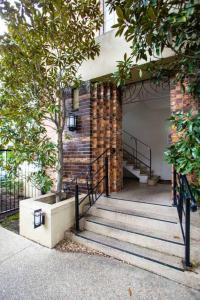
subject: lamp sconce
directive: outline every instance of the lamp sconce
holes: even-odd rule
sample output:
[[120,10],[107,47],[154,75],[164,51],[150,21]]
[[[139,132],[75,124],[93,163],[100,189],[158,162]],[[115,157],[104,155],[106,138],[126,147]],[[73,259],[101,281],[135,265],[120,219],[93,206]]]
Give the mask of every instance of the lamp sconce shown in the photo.
[[77,129],[77,117],[74,113],[70,113],[68,119],[68,127],[69,131],[76,131]]
[[36,209],[38,210],[34,210],[34,229],[40,227],[40,226],[45,224],[45,215],[43,211],[42,213],[42,209]]
[[70,188],[68,184],[67,183],[66,181],[64,184],[63,182],[63,189],[64,193],[66,193],[67,194],[70,190]]

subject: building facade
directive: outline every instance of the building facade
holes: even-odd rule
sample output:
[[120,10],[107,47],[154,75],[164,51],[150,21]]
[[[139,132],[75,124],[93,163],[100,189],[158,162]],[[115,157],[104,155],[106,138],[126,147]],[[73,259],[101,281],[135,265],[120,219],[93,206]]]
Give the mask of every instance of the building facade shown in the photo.
[[[79,90],[78,108],[74,109],[73,100],[73,91],[66,92],[66,104],[69,112],[74,113],[77,118],[77,128],[73,133],[68,131],[66,126],[66,133],[70,134],[71,138],[65,140],[64,150],[65,154],[64,163],[64,181],[69,182],[77,175],[80,179],[82,189],[86,188],[86,177],[85,175],[88,171],[88,165],[107,149],[112,150],[114,154],[110,159],[110,187],[111,191],[120,191],[123,186],[123,175],[130,176],[123,168],[123,154],[124,144],[128,143],[123,132],[128,132],[133,138],[148,146],[151,150],[151,164],[152,172],[162,180],[171,180],[171,167],[167,165],[164,159],[164,151],[169,144],[174,135],[170,133],[169,125],[167,119],[171,113],[188,110],[192,108],[196,112],[198,109],[197,104],[188,95],[182,96],[180,87],[175,85],[172,78],[164,85],[158,88],[152,83],[149,74],[145,75],[145,79],[141,81],[133,70],[133,80],[119,90],[115,85],[112,79],[112,74],[116,69],[117,61],[122,60],[125,53],[130,53],[130,45],[125,41],[124,37],[116,37],[112,26],[115,22],[116,17],[114,13],[110,14],[103,0],[102,3],[102,9],[104,13],[104,24],[97,38],[96,38],[101,47],[100,54],[95,60],[91,60],[84,62],[80,69],[80,74],[84,82]],[[168,60],[172,59],[174,54],[169,49],[165,49],[160,59],[164,59]],[[146,156],[145,149],[138,150],[143,165],[145,161],[141,158]],[[145,61],[139,61],[138,64],[142,65]]]

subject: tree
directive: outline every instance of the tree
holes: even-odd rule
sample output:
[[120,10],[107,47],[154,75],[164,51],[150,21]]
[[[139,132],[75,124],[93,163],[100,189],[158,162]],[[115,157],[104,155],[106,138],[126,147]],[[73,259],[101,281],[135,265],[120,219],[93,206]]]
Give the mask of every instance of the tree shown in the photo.
[[178,82],[182,85],[183,92],[185,88],[184,83],[186,79],[188,83],[187,90],[193,97],[200,99],[200,26],[199,19],[200,3],[196,0],[136,0],[132,1],[122,0],[106,0],[112,10],[116,10],[117,16],[117,24],[113,26],[117,31],[116,36],[124,34],[126,41],[131,43],[131,53],[130,57],[125,56],[124,61],[119,62],[119,66],[118,70],[115,74],[118,84],[123,83],[131,76],[130,70],[133,58],[136,58],[136,63],[140,60],[149,61],[154,61],[161,56],[165,48],[171,49],[175,55],[173,60],[167,64],[151,64],[150,72],[159,78],[163,75],[173,74]]
[[[67,114],[64,96],[64,89],[75,85],[80,80],[77,76],[79,68],[83,61],[90,58],[94,59],[99,53],[99,46],[95,41],[95,32],[100,29],[102,22],[98,1],[94,0],[73,1],[61,0],[17,0],[12,5],[9,0],[2,0],[0,6],[0,15],[5,21],[8,26],[8,31],[0,39],[0,68],[1,74],[0,85],[1,116],[0,121],[1,129],[0,135],[1,147],[11,143],[16,157],[15,164],[19,165],[22,161],[39,162],[42,167],[42,172],[48,167],[55,167],[57,174],[57,201],[60,200],[62,188],[63,166],[63,135]],[[56,130],[57,136],[57,143],[52,143],[47,134],[47,125]],[[42,176],[39,174],[38,179]]]

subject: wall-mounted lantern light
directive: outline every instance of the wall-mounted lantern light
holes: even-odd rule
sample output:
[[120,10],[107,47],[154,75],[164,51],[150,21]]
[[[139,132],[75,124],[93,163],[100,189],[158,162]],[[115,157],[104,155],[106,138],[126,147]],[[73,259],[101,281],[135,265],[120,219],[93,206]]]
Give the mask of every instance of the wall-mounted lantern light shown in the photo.
[[40,227],[40,226],[45,224],[45,216],[43,212],[42,213],[42,209],[38,209],[34,211],[34,229]]
[[74,113],[70,113],[68,119],[68,127],[69,131],[75,131],[77,128],[77,117]]
[[63,189],[64,193],[68,193],[70,190],[70,189],[69,185],[65,182],[64,184],[63,182]]

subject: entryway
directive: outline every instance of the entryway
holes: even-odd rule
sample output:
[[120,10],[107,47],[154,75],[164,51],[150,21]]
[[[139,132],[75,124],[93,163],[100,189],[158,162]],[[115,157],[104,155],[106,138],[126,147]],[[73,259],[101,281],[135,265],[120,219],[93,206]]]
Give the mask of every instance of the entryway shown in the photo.
[[164,152],[169,143],[169,123],[167,119],[170,117],[170,91],[168,83],[164,83],[158,86],[149,80],[129,84],[122,89],[122,104],[123,108],[122,121],[123,135],[122,133],[123,147],[123,171],[124,179],[133,179],[133,188],[134,186],[134,179],[137,178],[140,183],[145,183],[151,185],[155,185],[157,182],[162,181],[170,183],[171,179],[171,168],[164,159]]

